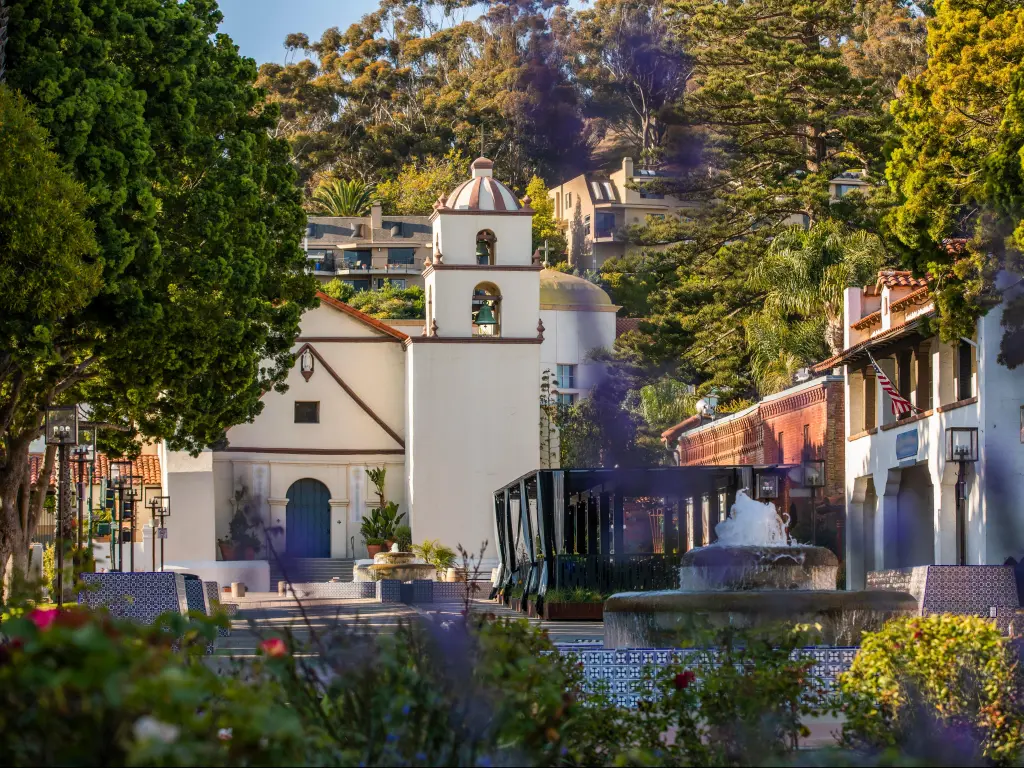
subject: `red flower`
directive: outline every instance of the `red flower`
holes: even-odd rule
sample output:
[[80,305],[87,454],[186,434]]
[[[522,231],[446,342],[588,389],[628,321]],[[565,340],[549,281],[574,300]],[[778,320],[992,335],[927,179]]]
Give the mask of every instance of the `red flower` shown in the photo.
[[674,679],[674,683],[677,690],[681,690],[687,688],[696,678],[696,674],[691,670],[687,670],[676,675]]
[[59,609],[41,609],[35,608],[28,615],[29,620],[33,622],[40,631],[47,631],[53,623],[57,620],[59,613]]
[[279,638],[271,638],[260,642],[259,649],[269,656],[275,658],[287,655],[287,648],[283,640]]
[[914,633],[914,639],[917,640],[922,639],[923,635],[922,631],[919,630]]

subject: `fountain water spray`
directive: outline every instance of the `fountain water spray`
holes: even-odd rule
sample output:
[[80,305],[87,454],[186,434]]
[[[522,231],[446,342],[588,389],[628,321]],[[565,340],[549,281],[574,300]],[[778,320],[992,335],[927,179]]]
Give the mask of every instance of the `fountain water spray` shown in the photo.
[[769,502],[762,503],[750,498],[745,490],[740,490],[737,494],[730,516],[716,526],[717,540],[709,546],[761,546],[782,547],[792,545],[787,530],[789,516],[784,514],[780,516],[774,505]]

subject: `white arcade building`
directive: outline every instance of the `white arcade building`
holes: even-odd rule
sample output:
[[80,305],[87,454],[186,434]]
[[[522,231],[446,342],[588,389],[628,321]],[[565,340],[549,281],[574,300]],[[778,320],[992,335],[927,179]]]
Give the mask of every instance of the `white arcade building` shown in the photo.
[[254,421],[229,429],[226,446],[194,456],[164,452],[162,460],[172,507],[166,549],[166,562],[222,584],[239,579],[256,591],[270,589],[268,561],[221,561],[216,541],[226,535],[237,503],[282,533],[271,538],[275,549],[291,558],[365,558],[359,523],[377,501],[365,470],[387,467],[387,499],[398,502],[416,542],[432,538],[476,553],[486,540],[485,568],[496,562],[492,506],[494,489],[540,465],[540,375],[545,369],[574,381],[566,389],[584,395],[596,375],[586,356],[594,347],[610,347],[614,341],[615,309],[605,293],[582,279],[543,270],[531,251],[531,208],[492,176],[492,162],[482,157],[472,164],[472,177],[436,203],[431,217],[433,253],[423,271],[427,300],[426,323],[416,330],[374,319],[320,293],[320,305],[304,314],[286,393],[268,392],[263,412]]

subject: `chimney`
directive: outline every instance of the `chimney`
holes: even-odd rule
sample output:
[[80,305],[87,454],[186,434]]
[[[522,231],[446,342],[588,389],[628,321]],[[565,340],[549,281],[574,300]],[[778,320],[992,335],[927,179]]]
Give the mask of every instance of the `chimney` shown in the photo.
[[624,157],[622,163],[622,167],[626,182],[628,182],[634,177],[634,167],[632,157]]
[[376,231],[382,227],[382,206],[380,201],[373,201],[371,209],[371,228]]

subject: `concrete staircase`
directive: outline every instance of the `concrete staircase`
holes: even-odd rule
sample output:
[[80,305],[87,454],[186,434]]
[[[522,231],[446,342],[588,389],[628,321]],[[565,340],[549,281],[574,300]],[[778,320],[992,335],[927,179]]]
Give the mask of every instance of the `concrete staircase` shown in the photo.
[[[306,558],[290,558],[283,563],[284,569],[293,583],[319,583],[328,582],[336,577],[343,581],[353,581],[354,559]],[[278,581],[285,579],[280,566],[275,560],[270,562],[270,580],[271,590],[276,592]]]

